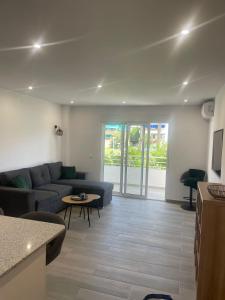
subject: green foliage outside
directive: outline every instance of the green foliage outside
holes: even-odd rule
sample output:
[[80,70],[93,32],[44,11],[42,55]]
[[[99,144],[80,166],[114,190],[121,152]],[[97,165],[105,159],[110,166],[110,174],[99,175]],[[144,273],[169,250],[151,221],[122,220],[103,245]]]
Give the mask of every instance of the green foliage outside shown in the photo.
[[[166,168],[167,160],[167,143],[162,142],[158,144],[154,144],[150,146],[149,157],[149,167],[159,169],[164,169]],[[105,165],[120,166],[121,160],[121,156],[120,145],[114,141],[116,143],[115,144],[114,148],[106,148],[105,150],[105,154],[104,161]],[[142,157],[141,145],[129,145],[128,154],[128,166],[131,167],[141,167]],[[146,160],[145,163],[146,165]]]
[[[108,141],[107,145],[105,149],[105,154],[104,161],[105,165],[120,166],[121,162],[121,144],[120,146],[121,140],[121,130],[108,130],[106,133],[106,140]],[[141,167],[142,161],[142,132],[139,126],[130,128],[129,136],[128,159],[128,167]],[[151,145],[150,143],[149,160],[149,167],[159,169],[166,169],[167,161],[167,143],[161,140],[155,140]],[[145,140],[144,144],[147,145],[147,136],[145,133]],[[146,154],[144,160],[144,164],[146,167]],[[145,153],[148,151],[145,149]]]

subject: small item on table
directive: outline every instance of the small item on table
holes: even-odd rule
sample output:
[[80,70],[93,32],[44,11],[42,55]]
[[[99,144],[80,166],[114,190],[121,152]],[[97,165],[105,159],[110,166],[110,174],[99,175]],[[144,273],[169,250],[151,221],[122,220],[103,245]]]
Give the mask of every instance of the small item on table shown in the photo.
[[71,200],[78,201],[82,200],[81,199],[78,195],[73,195],[72,197],[71,195]]
[[86,193],[80,193],[79,196],[81,200],[86,200],[88,198]]

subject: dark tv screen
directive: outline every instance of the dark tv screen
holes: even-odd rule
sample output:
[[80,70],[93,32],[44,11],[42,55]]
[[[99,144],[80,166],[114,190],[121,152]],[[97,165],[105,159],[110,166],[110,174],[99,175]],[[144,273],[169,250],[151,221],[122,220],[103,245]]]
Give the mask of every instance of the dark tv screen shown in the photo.
[[222,129],[214,132],[213,145],[213,153],[212,164],[212,168],[218,176],[221,176],[222,159],[223,145],[223,140],[224,130]]

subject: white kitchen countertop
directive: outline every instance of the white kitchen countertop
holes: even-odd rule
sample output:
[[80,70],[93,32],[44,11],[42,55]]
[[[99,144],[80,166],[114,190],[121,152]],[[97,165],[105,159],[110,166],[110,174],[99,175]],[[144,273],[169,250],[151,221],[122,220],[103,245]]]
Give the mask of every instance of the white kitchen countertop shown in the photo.
[[43,222],[27,220],[25,219],[2,216],[0,216],[0,277],[13,268],[18,264],[44,245],[56,237],[59,233],[63,231],[64,227],[65,226],[61,225]]

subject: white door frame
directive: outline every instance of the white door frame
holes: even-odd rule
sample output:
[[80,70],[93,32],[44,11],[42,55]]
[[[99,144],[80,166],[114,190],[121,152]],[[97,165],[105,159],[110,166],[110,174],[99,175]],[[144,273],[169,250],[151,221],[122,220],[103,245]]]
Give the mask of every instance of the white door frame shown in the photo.
[[[101,177],[104,181],[104,166],[105,144],[105,135],[104,137],[105,129],[105,124],[114,124],[122,126],[121,141],[121,154],[120,177],[120,192],[114,192],[114,194],[127,197],[132,198],[148,199],[148,194],[149,162],[150,138],[151,124],[155,123],[158,124],[164,124],[162,123],[168,124],[168,131],[170,127],[169,121],[161,122],[163,121],[157,122],[118,122],[107,122],[102,123],[102,156],[101,163],[102,161],[101,172]],[[128,141],[128,127],[132,125],[138,125],[143,126],[143,137],[146,133],[145,131],[147,127],[147,141],[146,154],[145,153],[143,145],[142,146],[142,168],[141,172],[142,176],[140,188],[142,192],[140,195],[134,194],[130,194],[126,192],[126,187],[124,186],[126,182],[127,172],[127,166],[124,164],[127,164],[127,158],[128,151],[127,153]],[[145,185],[145,189],[143,194],[143,186],[144,162],[143,157],[146,155],[146,162]],[[168,138],[167,160],[167,164],[166,171],[167,171],[169,163],[169,140]],[[166,181],[165,183],[165,189],[166,187]],[[142,142],[144,143],[144,138]],[[169,138],[169,131],[168,136]]]

